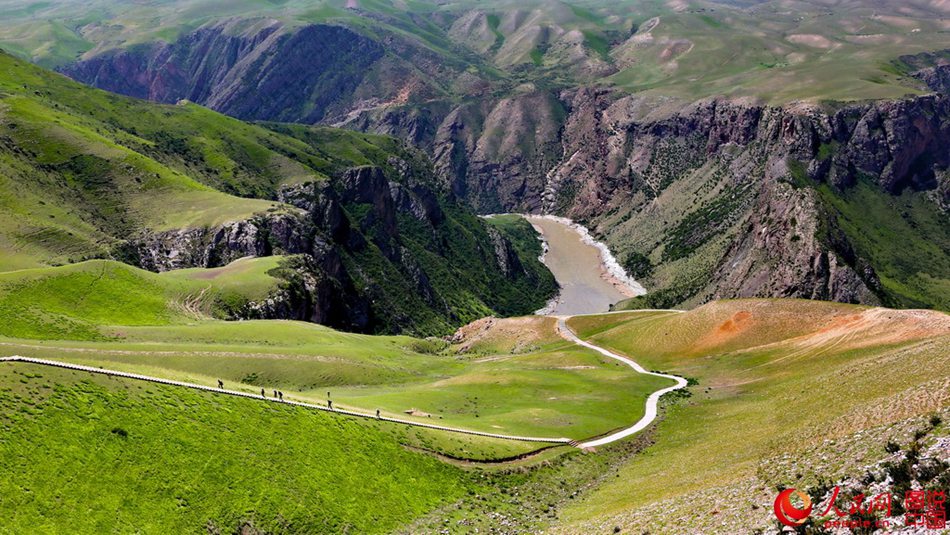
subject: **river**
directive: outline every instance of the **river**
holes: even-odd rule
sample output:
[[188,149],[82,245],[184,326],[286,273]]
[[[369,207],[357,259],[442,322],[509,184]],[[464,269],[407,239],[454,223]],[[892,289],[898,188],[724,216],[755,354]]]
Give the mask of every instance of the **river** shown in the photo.
[[562,288],[557,300],[538,313],[553,315],[571,315],[603,312],[608,311],[611,305],[624,299],[646,293],[643,287],[626,275],[603,244],[597,244],[584,229],[565,219],[530,215],[524,217],[535,227],[547,244],[548,249],[544,257],[544,262],[551,271]]

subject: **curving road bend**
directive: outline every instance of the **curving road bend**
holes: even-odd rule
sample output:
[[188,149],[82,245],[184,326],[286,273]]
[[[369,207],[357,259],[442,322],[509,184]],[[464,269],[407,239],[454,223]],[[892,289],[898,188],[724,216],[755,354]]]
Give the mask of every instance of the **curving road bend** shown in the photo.
[[682,377],[648,371],[634,361],[630,359],[593,344],[580,339],[567,325],[568,317],[560,316],[558,320],[558,330],[561,336],[574,343],[595,351],[607,357],[621,362],[642,374],[666,378],[676,381],[676,385],[659,390],[651,394],[646,401],[645,413],[641,419],[632,426],[603,437],[578,444],[580,448],[592,448],[614,442],[630,436],[644,429],[652,423],[657,417],[659,399],[665,394],[686,387],[688,383]]
[[246,392],[231,390],[137,374],[56,361],[19,356],[1,357],[0,362],[25,363],[54,367],[181,387],[270,402],[280,403],[356,417],[390,422],[404,425],[420,427],[449,432],[527,442],[558,444],[567,444],[584,449],[596,447],[620,440],[643,430],[656,419],[658,401],[662,395],[687,386],[687,380],[676,376],[648,371],[632,360],[581,339],[568,327],[566,321],[570,316],[558,316],[558,333],[564,338],[576,344],[593,350],[609,358],[619,361],[632,368],[639,373],[676,380],[677,385],[656,391],[647,398],[644,416],[632,426],[606,436],[584,442],[580,442],[566,438],[551,438],[505,435],[437,425],[402,419],[375,415],[349,410],[333,409],[315,404],[275,399]]

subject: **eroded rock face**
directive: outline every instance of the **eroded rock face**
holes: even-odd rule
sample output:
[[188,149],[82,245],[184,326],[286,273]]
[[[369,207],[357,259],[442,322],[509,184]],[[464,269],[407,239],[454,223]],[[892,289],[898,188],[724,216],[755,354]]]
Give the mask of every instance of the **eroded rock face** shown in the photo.
[[374,320],[372,308],[367,300],[361,298],[346,270],[339,252],[330,244],[317,239],[310,254],[292,258],[285,267],[285,283],[265,300],[248,303],[239,313],[239,317],[250,319],[294,319],[322,324],[349,331],[364,331],[372,327]]
[[[858,254],[814,190],[827,183],[835,195],[845,195],[862,180],[893,196],[909,189],[928,191],[938,217],[945,217],[950,192],[950,98],[938,95],[827,108],[801,104],[778,107],[712,99],[697,102],[672,113],[654,109],[655,103],[604,88],[584,88],[551,95],[533,89],[495,102],[466,103],[440,112],[435,106],[425,115],[401,107],[365,113],[350,126],[399,136],[408,124],[429,152],[455,193],[483,212],[519,211],[556,213],[584,221],[623,256],[629,251],[651,256],[656,264],[690,263],[695,255],[705,255],[700,272],[712,282],[691,287],[679,297],[696,303],[713,297],[786,296],[868,303],[879,302],[881,287],[872,262]],[[659,218],[667,229],[643,232],[652,219]],[[715,252],[698,250],[718,240]],[[677,205],[675,212],[656,204]],[[642,230],[628,229],[637,221]]]
[[[874,262],[857,251],[815,188],[826,185],[839,197],[866,182],[893,196],[908,189],[928,192],[936,217],[946,217],[950,202],[950,97],[941,94],[900,100],[829,106],[802,104],[773,107],[748,101],[704,100],[671,110],[672,103],[594,87],[554,91],[526,84],[490,96],[489,83],[473,74],[459,72],[394,34],[369,38],[340,26],[314,25],[289,29],[274,21],[228,21],[200,28],[173,44],[153,44],[99,55],[69,67],[65,72],[80,80],[119,92],[171,103],[184,97],[241,118],[327,123],[396,136],[425,149],[450,192],[480,213],[547,212],[582,220],[623,257],[649,257],[657,268],[651,289],[665,289],[674,278],[663,266],[709,280],[678,291],[680,302],[694,303],[715,297],[792,296],[874,303],[881,292]],[[394,237],[400,212],[432,226],[444,216],[431,195],[408,180],[392,183],[368,170],[355,170],[342,179],[349,184],[298,203],[288,191],[283,200],[308,211],[307,221],[324,231],[331,241],[358,250],[372,241],[394,263],[404,255]],[[257,224],[174,237],[207,252],[195,258],[160,245],[151,265],[210,262],[263,247],[291,230],[269,222],[263,240]],[[914,75],[940,94],[948,91],[950,52],[901,57]],[[454,25],[451,33],[478,49],[494,42],[484,14],[475,12]],[[350,227],[340,207],[346,204],[367,204],[369,217]],[[458,91],[474,98],[453,100],[427,83],[432,80],[455,80]],[[560,54],[569,59],[576,49],[577,35],[556,35]]]
[[922,69],[913,73],[914,77],[922,81],[932,90],[944,94],[950,93],[950,65],[945,64]]
[[506,277],[515,278],[525,274],[525,269],[511,243],[494,228],[490,227],[488,229],[491,242],[494,248],[494,255],[498,268]]
[[[848,106],[830,113],[813,107],[764,107],[718,101],[701,102],[677,114],[659,119],[642,118],[639,101],[633,97],[617,98],[611,93],[582,91],[570,95],[573,114],[568,120],[578,129],[566,128],[563,163],[547,174],[546,207],[595,224],[614,246],[623,236],[612,238],[611,213],[623,213],[635,222],[664,211],[655,203],[680,201],[685,194],[693,196],[700,209],[688,202],[679,204],[682,217],[665,213],[673,233],[654,232],[657,242],[676,241],[678,230],[691,226],[686,234],[696,242],[689,256],[708,255],[701,263],[711,282],[694,288],[690,300],[752,296],[800,297],[877,304],[882,289],[870,259],[860,257],[816,193],[818,184],[829,183],[831,195],[844,195],[861,180],[871,181],[881,191],[896,195],[907,188],[932,191],[945,207],[945,177],[950,158],[950,99],[939,96]],[[650,244],[637,249],[663,261],[681,261]],[[716,240],[728,242],[714,253],[701,247]],[[701,182],[707,182],[712,191],[702,191]],[[730,206],[725,216],[717,206]],[[690,212],[703,215],[691,221]],[[931,208],[938,213],[940,202]]]
[[332,189],[324,185],[309,183],[280,190],[280,198],[300,210],[261,214],[246,220],[227,223],[218,227],[177,230],[159,233],[145,232],[132,242],[139,267],[159,272],[193,267],[209,268],[222,266],[240,258],[291,254],[280,273],[284,283],[263,301],[247,303],[234,317],[249,319],[291,319],[318,323],[349,331],[366,331],[374,328],[374,317],[369,302],[359,294],[340,254],[352,243],[349,222]]
[[[328,181],[297,184],[281,188],[276,197],[288,207],[215,227],[143,233],[128,243],[122,256],[144,268],[158,272],[193,267],[219,267],[246,256],[286,255],[278,276],[285,282],[264,301],[248,303],[235,317],[263,319],[294,319],[319,323],[346,330],[365,332],[394,332],[418,329],[419,316],[428,317],[437,325],[454,326],[459,317],[444,289],[459,285],[459,280],[446,280],[445,265],[436,269],[434,276],[428,271],[435,257],[446,263],[470,262],[497,283],[510,283],[536,289],[535,276],[525,267],[509,240],[486,224],[482,241],[475,244],[482,257],[455,257],[461,252],[446,242],[456,230],[443,228],[449,222],[438,193],[425,183],[425,178],[413,176],[412,166],[399,162],[390,162],[400,180],[390,180],[382,168],[369,166],[350,169]],[[400,310],[391,299],[418,300],[411,303],[397,303],[408,310]],[[419,258],[419,247],[426,244],[425,261]],[[550,296],[542,292],[535,300],[542,302]],[[469,297],[478,290],[466,287]],[[467,229],[475,237],[479,229]],[[475,223],[482,224],[475,216],[469,216]]]
[[[761,195],[752,209],[746,232],[739,235],[731,244],[713,277],[718,282],[713,298],[750,297],[789,297],[837,301],[849,303],[879,303],[880,281],[870,266],[859,262],[839,228],[819,229],[815,194],[810,190],[796,189],[784,184],[773,184],[767,194]],[[828,243],[836,244],[829,248]]]
[[250,219],[228,223],[218,227],[176,230],[158,233],[147,232],[138,237],[134,242],[139,267],[159,272],[192,267],[219,267],[246,256],[270,256],[274,254],[288,254],[309,253],[312,231],[300,213],[276,213],[256,216]]

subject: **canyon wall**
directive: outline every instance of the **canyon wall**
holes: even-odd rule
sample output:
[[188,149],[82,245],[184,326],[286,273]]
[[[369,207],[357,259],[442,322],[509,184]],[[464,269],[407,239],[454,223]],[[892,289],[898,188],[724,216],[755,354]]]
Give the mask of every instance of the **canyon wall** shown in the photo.
[[[920,68],[912,74],[929,82],[937,94],[866,103],[762,105],[750,100],[708,99],[693,103],[641,97],[606,88],[552,89],[528,82],[490,95],[471,89],[449,97],[421,81],[401,101],[381,86],[366,85],[369,79],[388,81],[387,88],[403,87],[402,78],[374,78],[391,53],[377,57],[379,43],[345,29],[318,26],[290,29],[266,27],[223,38],[219,27],[205,28],[175,44],[139,57],[138,77],[147,77],[137,88],[108,87],[157,99],[193,98],[223,112],[251,119],[329,122],[354,129],[397,136],[425,149],[451,193],[481,213],[512,211],[562,214],[587,224],[652,291],[652,305],[695,304],[713,298],[782,296],[898,306],[950,307],[941,286],[950,276],[950,229],[947,225],[950,190],[946,171],[950,158],[950,100],[941,94],[946,66],[930,56],[904,62]],[[283,48],[304,41],[355,53],[371,63],[351,70],[360,79],[342,83],[337,65],[322,60],[294,67],[259,59],[278,57]],[[110,80],[132,50],[81,62],[65,72],[92,84]],[[165,71],[181,74],[188,90],[164,91]],[[263,83],[295,74],[296,83],[256,93]],[[901,259],[899,239],[920,246],[921,254]],[[206,75],[207,63],[220,56],[233,58]],[[335,95],[332,103],[300,96],[325,92]],[[432,62],[420,61],[424,71],[436,72]],[[190,51],[183,60],[175,49]],[[162,69],[150,67],[160,57]]]

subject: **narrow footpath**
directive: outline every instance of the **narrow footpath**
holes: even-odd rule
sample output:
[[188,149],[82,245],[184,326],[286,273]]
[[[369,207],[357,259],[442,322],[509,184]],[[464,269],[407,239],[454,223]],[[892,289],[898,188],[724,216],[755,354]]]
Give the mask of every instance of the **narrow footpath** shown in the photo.
[[592,448],[620,440],[643,430],[656,419],[658,401],[662,395],[687,386],[686,380],[675,376],[647,371],[634,361],[603,348],[580,339],[567,325],[567,317],[558,317],[558,330],[560,335],[571,342],[593,350],[609,358],[619,361],[632,368],[639,373],[667,378],[676,381],[676,385],[656,391],[649,396],[646,402],[646,409],[642,418],[631,426],[603,437],[582,442],[566,438],[552,438],[506,435],[438,425],[404,419],[394,418],[349,410],[337,409],[315,404],[272,398],[253,393],[226,389],[101,368],[14,355],[0,358],[0,362],[21,363],[55,367],[76,371],[92,373],[165,385],[181,387],[267,402],[296,406],[348,416],[381,421],[448,432],[525,442],[553,444],[566,444],[585,449]]

